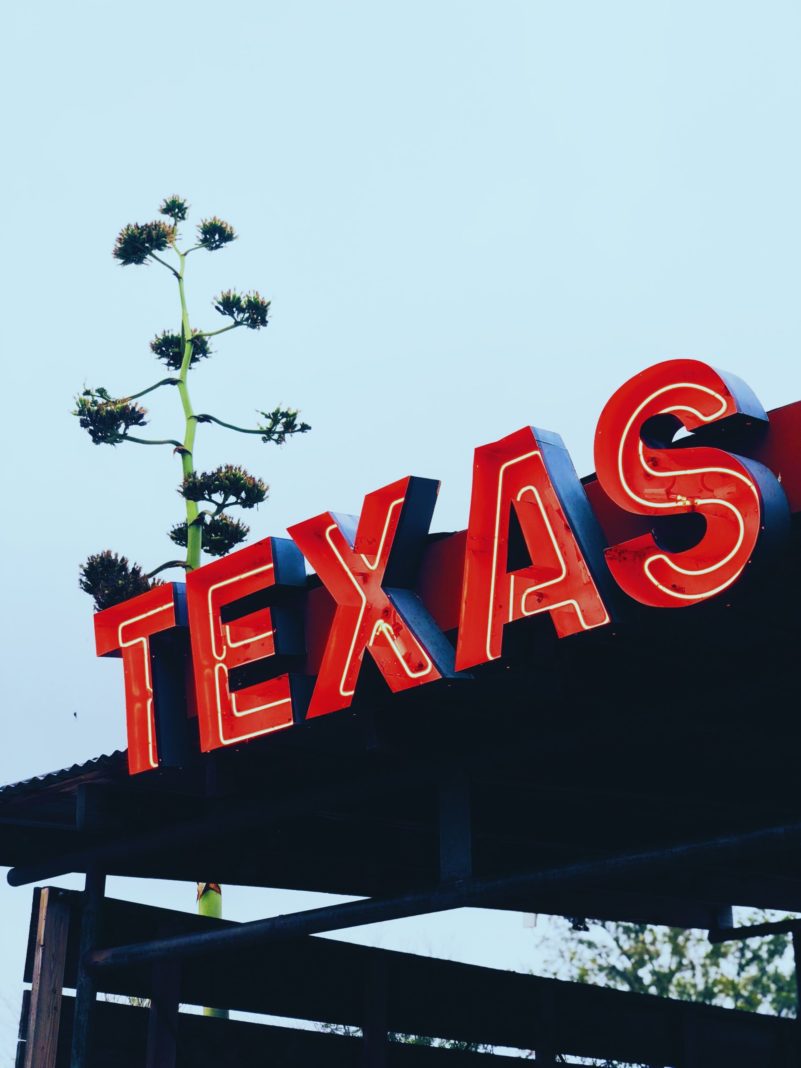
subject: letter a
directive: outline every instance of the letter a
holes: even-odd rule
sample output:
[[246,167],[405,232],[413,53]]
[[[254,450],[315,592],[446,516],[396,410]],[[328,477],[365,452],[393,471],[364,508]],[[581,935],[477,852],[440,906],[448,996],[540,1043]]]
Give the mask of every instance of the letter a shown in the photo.
[[[504,625],[543,612],[550,613],[559,638],[609,623],[609,616],[597,584],[604,572],[602,536],[568,454],[559,436],[528,426],[498,441],[476,449],[456,661],[458,671],[498,658],[501,654]],[[509,571],[509,551],[512,511],[516,517],[531,565]]]

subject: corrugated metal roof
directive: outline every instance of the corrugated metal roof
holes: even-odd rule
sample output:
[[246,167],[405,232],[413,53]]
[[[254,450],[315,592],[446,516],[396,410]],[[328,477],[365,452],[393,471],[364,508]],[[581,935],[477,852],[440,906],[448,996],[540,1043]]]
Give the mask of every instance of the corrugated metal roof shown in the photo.
[[109,754],[101,754],[82,763],[48,773],[37,775],[21,781],[0,786],[0,802],[22,793],[38,791],[71,779],[89,775],[100,777],[106,774],[117,774],[126,768],[126,751],[117,750]]

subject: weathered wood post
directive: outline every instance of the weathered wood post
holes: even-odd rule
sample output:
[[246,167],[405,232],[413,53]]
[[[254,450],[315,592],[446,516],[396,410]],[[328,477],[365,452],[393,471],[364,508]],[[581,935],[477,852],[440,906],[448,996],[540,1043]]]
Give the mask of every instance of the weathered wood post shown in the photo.
[[54,1068],[56,1061],[70,914],[69,905],[57,888],[44,888],[40,894],[36,933],[24,1068]]
[[147,1049],[145,1063],[145,1068],[175,1068],[177,1052],[177,1036],[181,973],[181,963],[179,959],[174,958],[169,960],[157,962],[153,968],[153,978],[152,995],[148,1021]]
[[105,874],[92,866],[86,874],[82,905],[80,943],[70,1068],[88,1068],[91,1038],[91,1029],[97,994],[97,982],[94,974],[86,965],[86,957],[95,948],[98,927],[105,889]]
[[374,959],[366,970],[365,976],[363,1034],[363,1068],[387,1068],[387,975],[383,961]]
[[794,955],[794,960],[796,991],[796,998],[797,1044],[796,1063],[801,1066],[801,930],[795,926],[792,929],[792,943]]

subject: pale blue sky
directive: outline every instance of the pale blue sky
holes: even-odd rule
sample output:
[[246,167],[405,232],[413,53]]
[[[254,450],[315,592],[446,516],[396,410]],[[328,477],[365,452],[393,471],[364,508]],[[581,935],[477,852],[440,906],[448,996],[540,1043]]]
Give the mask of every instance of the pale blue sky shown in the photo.
[[[269,330],[220,340],[218,355],[194,376],[197,406],[238,422],[279,401],[300,405],[314,432],[279,451],[202,426],[197,451],[200,467],[240,461],[272,483],[272,498],[252,520],[254,535],[274,534],[322,510],[358,511],[364,493],[408,473],[443,479],[435,529],[466,525],[472,448],[530,422],[563,434],[580,474],[590,470],[594,422],[608,395],[642,365],[671,356],[698,356],[745,377],[769,408],[801,397],[799,361],[800,7],[792,2],[447,2],[152,3],[32,3],[9,8],[4,21],[3,99],[4,447],[8,479],[3,537],[3,782],[66,765],[124,744],[120,664],[94,660],[90,600],[77,590],[77,565],[88,553],[108,546],[154,567],[171,553],[162,531],[179,518],[178,470],[166,451],[94,448],[69,414],[74,393],[85,383],[129,393],[160,376],[147,341],[176,320],[175,293],[166,272],[116,266],[109,251],[122,223],[151,218],[164,194],[185,194],[199,215],[221,214],[241,231],[236,245],[191,264],[190,307],[197,325],[213,325],[210,296],[228,285],[259,288],[274,301]],[[4,926],[0,994],[11,1001],[0,1042],[14,1030],[28,890],[0,889],[0,901],[20,922]],[[177,434],[177,397],[154,402],[154,430]],[[472,937],[490,944],[493,928],[487,919]],[[517,919],[510,947],[527,935]]]

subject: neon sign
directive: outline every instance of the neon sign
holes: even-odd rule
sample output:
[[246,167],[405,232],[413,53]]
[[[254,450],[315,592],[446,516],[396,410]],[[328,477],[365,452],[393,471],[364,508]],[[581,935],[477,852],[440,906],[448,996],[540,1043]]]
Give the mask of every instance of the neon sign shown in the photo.
[[308,719],[350,706],[365,651],[369,652],[393,693],[453,675],[454,651],[421,602],[413,587],[440,484],[431,480],[409,477],[367,495],[360,519],[325,514],[291,527],[288,531],[337,603],[307,714]]
[[666,551],[651,532],[607,550],[606,561],[622,590],[639,602],[657,607],[673,607],[700,602],[723,591],[737,580],[751,558],[763,528],[776,529],[787,516],[787,503],[776,477],[761,464],[710,447],[667,448],[679,426],[691,431],[720,422],[746,419],[768,427],[768,416],[753,393],[742,381],[694,360],[675,360],[647,369],[619,389],[603,409],[596,432],[595,459],[598,477],[606,493],[624,510],[651,517],[693,514],[703,520],[703,534],[685,551]]
[[[534,614],[548,612],[560,637],[607,624],[611,618],[599,591],[602,567],[602,535],[560,437],[532,428],[524,428],[502,440],[476,449],[456,659],[457,668],[469,668],[501,656],[503,625]],[[530,563],[509,572],[510,528],[516,518]]]
[[[188,574],[186,584],[168,583],[95,615],[97,653],[123,657],[129,769],[133,775],[176,760],[168,724],[195,716],[202,752],[235,745],[350,706],[357,692],[363,661],[369,656],[390,692],[409,691],[476,670],[502,656],[505,628],[532,615],[547,615],[561,639],[610,625],[622,594],[653,608],[687,608],[721,594],[739,579],[761,546],[788,533],[790,510],[801,510],[801,477],[786,477],[801,438],[801,404],[778,410],[771,420],[746,384],[697,360],[670,360],[645,370],[622,386],[603,408],[595,438],[596,481],[582,485],[559,436],[529,426],[476,450],[468,528],[465,533],[433,538],[428,532],[440,483],[410,476],[367,495],[359,518],[326,512],[289,528],[290,539],[267,538]],[[719,446],[720,439],[749,451],[749,457]],[[310,587],[304,558],[317,574]]]

